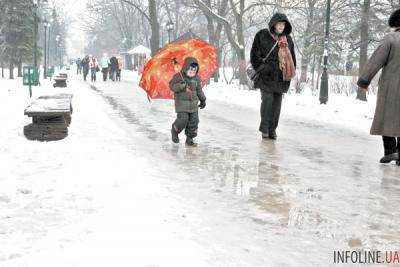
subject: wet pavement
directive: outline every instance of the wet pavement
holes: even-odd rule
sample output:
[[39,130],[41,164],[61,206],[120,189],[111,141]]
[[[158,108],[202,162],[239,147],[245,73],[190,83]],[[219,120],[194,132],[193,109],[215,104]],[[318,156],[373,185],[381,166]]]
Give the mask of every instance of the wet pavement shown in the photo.
[[175,145],[170,142],[170,127],[175,115],[172,101],[156,101],[149,103],[143,93],[131,82],[124,81],[119,83],[99,82],[89,87],[95,96],[100,97],[114,109],[109,116],[129,134],[132,142],[127,145],[155,164],[153,168],[159,168],[159,162],[169,162],[170,167],[160,166],[167,175],[167,185],[203,217],[203,221],[190,224],[195,237],[195,241],[209,248],[215,263],[232,261],[232,266],[327,266],[333,263],[333,251],[353,249],[400,250],[400,228],[398,221],[400,214],[400,168],[394,165],[379,165],[377,161],[382,153],[380,139],[361,133],[291,117],[281,117],[277,141],[262,140],[257,130],[259,117],[256,109],[250,109],[208,99],[207,108],[200,112],[198,148],[186,148],[183,144]]

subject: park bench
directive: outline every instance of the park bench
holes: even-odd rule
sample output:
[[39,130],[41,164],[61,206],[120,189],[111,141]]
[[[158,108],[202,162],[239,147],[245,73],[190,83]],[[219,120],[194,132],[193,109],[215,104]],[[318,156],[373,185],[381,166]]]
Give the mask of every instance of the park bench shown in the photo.
[[32,118],[32,123],[24,127],[24,133],[27,138],[31,140],[48,141],[60,140],[64,138],[68,135],[68,127],[71,122],[71,116],[73,111],[72,106],[72,94],[56,94],[58,95],[46,96],[42,96],[32,101],[30,105],[25,110],[24,114]]
[[68,77],[66,73],[61,73],[56,76],[52,79],[56,82],[53,85],[53,87],[67,87],[67,81]]

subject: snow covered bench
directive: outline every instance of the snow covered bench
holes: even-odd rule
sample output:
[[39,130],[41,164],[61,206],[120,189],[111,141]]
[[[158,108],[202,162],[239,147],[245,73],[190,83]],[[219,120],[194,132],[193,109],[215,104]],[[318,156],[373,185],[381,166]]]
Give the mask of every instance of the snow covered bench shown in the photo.
[[60,74],[54,77],[53,76],[53,80],[56,82],[53,84],[53,87],[67,87],[67,81],[68,77],[66,73],[60,73]]
[[72,94],[57,94],[59,95],[46,96],[42,96],[32,101],[30,105],[25,110],[24,114],[32,118],[32,124],[28,125],[24,127],[24,133],[27,138],[31,140],[50,141],[64,139],[68,134],[68,127],[71,122],[71,116],[73,111],[72,104]]

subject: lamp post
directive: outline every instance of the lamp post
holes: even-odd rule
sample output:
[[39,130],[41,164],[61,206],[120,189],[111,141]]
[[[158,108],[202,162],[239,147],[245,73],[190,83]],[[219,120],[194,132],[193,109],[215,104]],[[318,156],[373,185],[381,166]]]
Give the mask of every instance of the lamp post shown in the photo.
[[328,102],[329,86],[329,76],[327,68],[328,68],[329,45],[330,41],[329,35],[330,27],[330,22],[331,4],[331,0],[327,0],[326,20],[325,29],[324,53],[323,72],[321,77],[320,94],[319,99],[321,104],[325,104]]
[[46,79],[47,77],[47,30],[49,26],[49,23],[45,18],[43,22],[44,28],[44,65],[43,78]]
[[174,29],[174,25],[172,21],[170,19],[166,25],[166,28],[168,32],[168,38],[170,44],[171,42],[171,36],[172,32]]
[[[57,57],[59,56],[60,50],[59,52],[60,48],[60,35],[56,35],[56,50],[55,57],[57,61]],[[60,65],[61,67],[61,62]]]
[[37,61],[37,41],[38,23],[38,19],[37,12],[38,8],[39,0],[33,0],[34,25],[33,39],[34,47],[34,66],[35,70],[36,70],[38,66]]
[[51,48],[50,50],[51,44],[50,42],[51,38],[51,20],[50,22],[48,31],[47,42],[47,66],[50,67],[51,67],[51,54],[50,56]]
[[61,70],[63,66],[62,53],[62,47],[60,43],[59,46],[59,65],[60,65],[59,69]]

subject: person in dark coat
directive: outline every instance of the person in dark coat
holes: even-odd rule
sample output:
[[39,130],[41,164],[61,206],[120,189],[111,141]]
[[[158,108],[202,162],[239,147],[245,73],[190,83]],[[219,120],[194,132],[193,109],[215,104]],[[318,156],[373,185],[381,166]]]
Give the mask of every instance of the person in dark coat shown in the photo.
[[[262,97],[262,102],[260,110],[261,120],[259,130],[264,138],[277,139],[276,130],[278,126],[281,108],[282,98],[283,94],[287,92],[290,86],[290,80],[284,79],[284,75],[280,63],[280,58],[279,54],[280,48],[280,44],[278,40],[286,39],[286,44],[289,49],[294,69],[296,68],[296,59],[294,45],[293,41],[290,35],[292,31],[292,26],[286,15],[281,13],[274,14],[269,23],[269,28],[260,30],[256,35],[253,42],[250,57],[252,66],[256,70],[264,63],[263,67],[258,78],[255,82],[255,87],[260,89]],[[265,57],[269,54],[268,58]]]
[[123,66],[122,63],[122,59],[120,58],[117,59],[118,65],[118,67],[116,73],[116,79],[117,81],[121,81],[121,77],[122,67]]
[[89,67],[90,63],[90,58],[91,57],[87,56],[82,60],[82,63],[81,61],[83,75],[84,81],[86,81],[88,73],[89,73],[90,65]]
[[198,75],[199,67],[198,61],[194,58],[189,57],[185,59],[185,61],[181,71],[173,76],[169,84],[171,89],[174,93],[175,105],[175,110],[177,114],[177,117],[171,128],[172,140],[175,143],[179,143],[179,133],[185,129],[186,139],[186,146],[198,146],[193,140],[197,135],[199,121],[198,108],[204,109],[206,105],[206,98],[201,86],[201,81]]
[[77,71],[77,75],[81,74],[82,72],[82,61],[79,57],[76,61]]
[[112,81],[115,81],[116,79],[116,73],[118,69],[118,59],[114,56],[110,58],[110,76],[112,77],[110,77]]
[[400,8],[389,17],[389,25],[394,31],[385,36],[363,69],[357,83],[360,88],[367,90],[371,82],[381,68],[382,72],[379,82],[379,88],[377,98],[377,103],[373,122],[370,133],[373,135],[379,135],[383,137],[384,157],[379,161],[382,163],[389,163],[395,160],[400,165],[399,159],[400,143],[400,56]]

